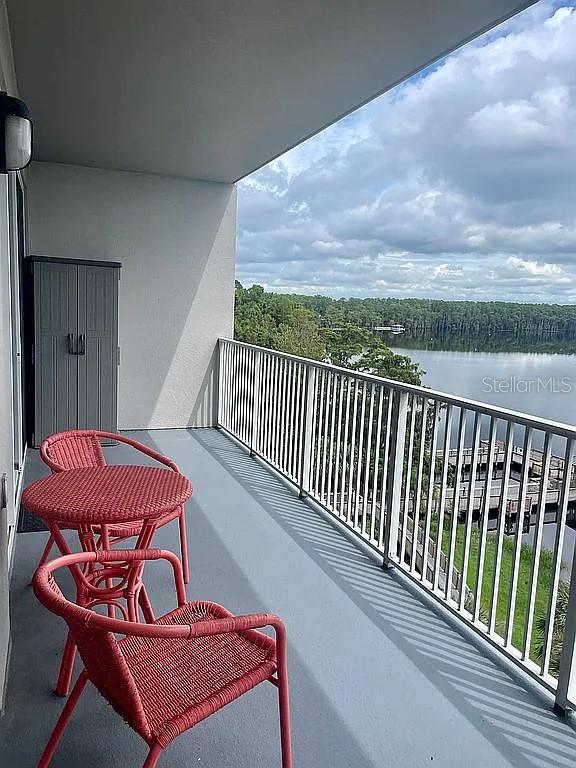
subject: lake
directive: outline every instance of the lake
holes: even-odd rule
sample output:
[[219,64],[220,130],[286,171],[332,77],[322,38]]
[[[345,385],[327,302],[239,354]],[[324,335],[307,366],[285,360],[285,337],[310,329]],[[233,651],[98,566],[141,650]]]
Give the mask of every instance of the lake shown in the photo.
[[397,354],[407,355],[427,372],[422,381],[428,387],[456,395],[558,421],[576,424],[576,355],[510,352],[463,352],[408,349],[393,347]]
[[[417,349],[409,349],[393,346],[394,352],[408,356],[426,370],[422,383],[432,389],[553,420],[576,425],[576,355],[521,352],[469,352]],[[570,563],[576,543],[576,531],[567,527],[564,542],[563,560]],[[552,549],[554,540],[555,524],[544,525],[543,546]],[[533,533],[523,536],[524,541],[530,544]]]

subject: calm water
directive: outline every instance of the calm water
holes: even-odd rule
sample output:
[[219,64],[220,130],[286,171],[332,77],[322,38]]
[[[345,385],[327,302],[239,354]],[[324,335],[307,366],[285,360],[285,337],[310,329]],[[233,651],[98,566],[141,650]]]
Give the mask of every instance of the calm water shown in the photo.
[[408,355],[426,371],[423,382],[428,387],[456,395],[558,421],[576,424],[576,355],[553,354],[465,352],[439,351],[394,348],[395,353]]
[[[511,352],[463,352],[394,348],[395,353],[408,355],[426,371],[422,382],[428,387],[453,394],[557,421],[576,425],[576,355]],[[570,562],[576,543],[576,531],[567,527],[563,555],[564,562]],[[543,544],[549,548],[553,546],[556,525],[548,524],[544,526]],[[530,544],[532,533],[522,537]]]

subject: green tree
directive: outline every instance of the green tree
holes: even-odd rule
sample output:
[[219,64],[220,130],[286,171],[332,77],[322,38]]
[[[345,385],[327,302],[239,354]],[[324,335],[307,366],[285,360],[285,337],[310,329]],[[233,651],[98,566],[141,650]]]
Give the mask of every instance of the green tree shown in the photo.
[[240,341],[313,359],[324,360],[326,352],[324,340],[320,333],[314,312],[302,306],[298,299],[290,296],[265,292],[262,286],[254,285],[250,288],[244,288],[240,282],[236,281],[235,298],[235,338]]
[[414,385],[420,385],[424,371],[407,356],[397,354],[381,342],[372,342],[363,351],[358,360],[352,366],[357,370]]
[[328,361],[334,365],[345,367],[353,367],[353,359],[361,355],[364,349],[368,346],[370,339],[370,333],[355,325],[347,323],[342,327],[322,329],[326,345],[326,352]]
[[373,300],[343,300],[335,301],[327,297],[310,297],[285,295],[266,292],[262,286],[256,285],[246,289],[237,280],[235,296],[235,338],[241,341],[316,360],[326,360],[332,364],[355,369],[413,384],[420,384],[423,371],[407,357],[395,354],[386,346],[379,335],[367,328],[374,316]]
[[326,352],[325,345],[312,312],[301,307],[295,307],[288,321],[280,325],[274,337],[274,348],[283,352],[315,360],[324,360]]

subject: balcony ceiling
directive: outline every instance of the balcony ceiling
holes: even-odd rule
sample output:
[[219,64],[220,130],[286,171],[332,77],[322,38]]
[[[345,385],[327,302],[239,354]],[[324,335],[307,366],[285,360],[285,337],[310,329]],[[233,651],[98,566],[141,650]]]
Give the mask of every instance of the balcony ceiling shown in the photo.
[[35,158],[40,160],[229,182],[238,180],[457,46],[533,2],[513,0],[330,0],[209,0],[172,0],[168,2],[145,0],[7,0],[20,95],[28,102],[35,120]]

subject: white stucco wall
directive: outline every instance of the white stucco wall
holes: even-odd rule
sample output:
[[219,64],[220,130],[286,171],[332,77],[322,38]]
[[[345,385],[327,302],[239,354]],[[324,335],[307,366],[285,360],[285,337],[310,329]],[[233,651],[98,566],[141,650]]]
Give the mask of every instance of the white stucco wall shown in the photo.
[[[7,514],[12,516],[14,503],[14,471],[12,408],[12,374],[10,308],[10,283],[8,219],[8,179],[6,175],[0,175],[0,477],[5,474],[7,478]],[[9,588],[8,525],[8,518],[6,513],[0,512],[0,710],[2,709],[6,664],[8,653],[10,632],[8,592]],[[0,87],[13,95],[17,94],[11,43],[6,8],[4,0],[0,0]]]
[[236,205],[236,188],[230,185],[49,163],[33,163],[29,170],[30,252],[35,255],[120,261],[123,265],[119,293],[119,338],[121,350],[118,414],[120,429],[163,428],[210,425],[214,423],[216,383],[214,375],[215,351],[217,336],[229,336],[233,330],[233,312]]

